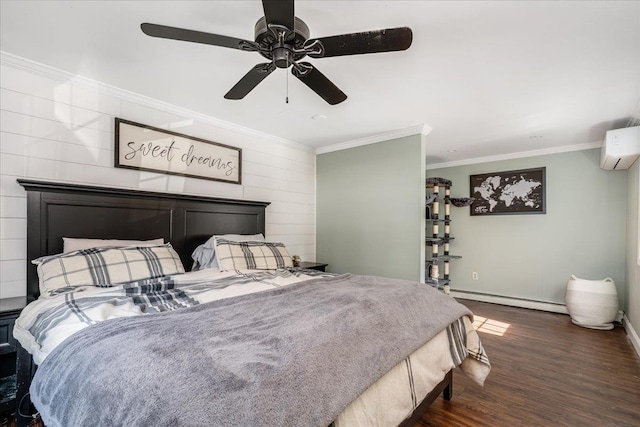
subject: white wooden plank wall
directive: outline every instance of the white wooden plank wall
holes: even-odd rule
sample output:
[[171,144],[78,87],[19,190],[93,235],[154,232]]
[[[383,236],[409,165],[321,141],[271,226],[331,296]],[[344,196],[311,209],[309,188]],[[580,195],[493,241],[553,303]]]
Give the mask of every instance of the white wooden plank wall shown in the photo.
[[[10,56],[2,54],[0,60],[0,298],[26,295],[26,192],[15,180],[23,178],[231,198],[267,201],[266,234],[269,240],[284,242],[292,254],[298,254],[305,260],[315,260],[315,153],[307,147],[220,122],[177,107],[165,104]],[[242,186],[168,175],[114,168],[114,116],[207,139],[243,149]]]

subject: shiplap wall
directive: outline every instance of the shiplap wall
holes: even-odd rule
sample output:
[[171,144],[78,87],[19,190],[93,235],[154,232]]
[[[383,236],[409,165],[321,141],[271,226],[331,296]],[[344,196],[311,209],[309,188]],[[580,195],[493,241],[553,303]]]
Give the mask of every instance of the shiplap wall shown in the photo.
[[[305,260],[315,260],[315,153],[308,147],[249,130],[183,109],[111,87],[3,53],[0,60],[0,298],[26,295],[26,192],[15,180],[23,178],[230,198],[269,201],[266,218],[266,233],[269,240],[284,242],[292,254],[298,254]],[[114,168],[114,116],[242,148],[243,152],[242,185]]]

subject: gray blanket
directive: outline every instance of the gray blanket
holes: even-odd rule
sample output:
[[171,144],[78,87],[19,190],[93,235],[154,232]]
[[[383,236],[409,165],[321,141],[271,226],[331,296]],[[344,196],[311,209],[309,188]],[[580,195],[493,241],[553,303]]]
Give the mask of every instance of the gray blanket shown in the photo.
[[471,314],[465,307],[430,287],[413,282],[376,277],[344,275],[312,280],[273,290],[216,301],[177,311],[106,321],[87,328],[70,337],[51,353],[38,369],[30,389],[32,399],[47,426],[326,426],[352,401],[385,373],[459,317]]

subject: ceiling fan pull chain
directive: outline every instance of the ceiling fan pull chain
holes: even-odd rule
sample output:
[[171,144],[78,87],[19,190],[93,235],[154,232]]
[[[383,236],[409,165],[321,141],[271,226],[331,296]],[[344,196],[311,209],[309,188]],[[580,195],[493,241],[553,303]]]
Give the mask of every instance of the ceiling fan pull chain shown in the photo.
[[[288,72],[285,72],[286,77],[285,78],[285,103],[287,104],[289,103],[288,92]],[[281,45],[285,44],[284,43],[284,37],[285,33],[284,32],[280,32],[278,36]],[[285,58],[286,56],[286,64],[287,66],[285,70],[288,70],[289,66],[289,51],[286,51]]]

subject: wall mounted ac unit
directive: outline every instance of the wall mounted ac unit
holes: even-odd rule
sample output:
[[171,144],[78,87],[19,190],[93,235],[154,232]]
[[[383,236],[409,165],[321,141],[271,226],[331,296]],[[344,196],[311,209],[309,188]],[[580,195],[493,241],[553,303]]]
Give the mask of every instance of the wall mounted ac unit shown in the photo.
[[617,170],[628,169],[636,160],[640,155],[640,126],[635,126],[626,128],[618,129],[607,131],[602,145],[600,167],[607,170]]

